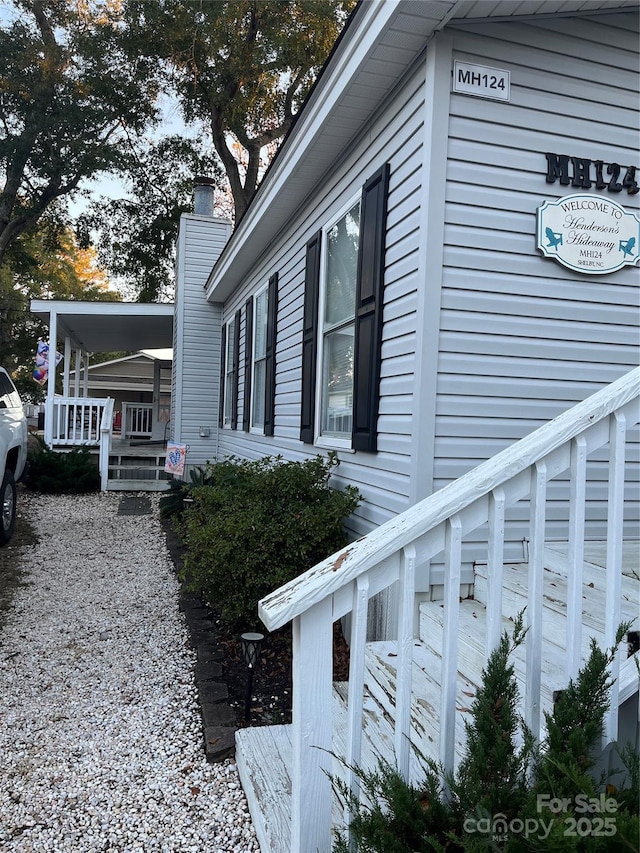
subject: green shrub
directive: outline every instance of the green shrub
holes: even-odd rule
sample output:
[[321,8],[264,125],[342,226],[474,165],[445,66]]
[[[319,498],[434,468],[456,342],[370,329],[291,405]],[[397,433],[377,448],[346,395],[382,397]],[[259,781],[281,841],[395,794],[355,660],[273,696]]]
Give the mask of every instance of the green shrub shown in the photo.
[[230,625],[257,625],[257,601],[346,544],[343,521],[358,506],[359,494],[353,486],[340,491],[329,488],[329,478],[338,461],[334,453],[327,458],[319,456],[303,462],[285,462],[279,457],[269,457],[256,461],[227,460],[207,467],[206,485],[191,488],[194,503],[183,515],[179,528],[186,550],[182,578],[190,588],[202,591],[217,607],[224,622]]
[[29,466],[26,482],[29,489],[46,493],[75,494],[98,491],[101,485],[97,456],[91,454],[87,447],[74,448],[68,452],[57,452],[48,448],[42,439],[38,439],[38,445],[30,449],[28,455]]
[[[466,750],[455,777],[448,776],[433,762],[425,762],[425,783],[419,789],[406,783],[394,767],[382,761],[374,772],[354,767],[366,797],[362,804],[339,778],[331,779],[336,789],[351,808],[352,818],[349,824],[355,847],[341,833],[336,837],[333,853],[426,853],[431,850],[455,853],[490,850],[511,853],[546,851],[600,853],[637,849],[640,826],[638,807],[640,802],[638,753],[628,746],[619,754],[626,770],[625,789],[618,790],[593,777],[594,754],[599,746],[604,717],[608,706],[609,669],[615,649],[603,653],[593,641],[589,660],[555,702],[553,713],[545,715],[547,731],[545,742],[537,746],[517,714],[518,687],[508,655],[524,639],[521,614],[515,624],[513,641],[505,633],[498,648],[490,656],[466,726]],[[597,809],[603,797],[610,801],[611,813],[600,814]],[[618,633],[618,644],[630,626],[623,624]],[[517,729],[521,729],[521,746],[517,747]],[[563,798],[567,808],[556,807]],[[553,809],[544,805],[552,801]]]

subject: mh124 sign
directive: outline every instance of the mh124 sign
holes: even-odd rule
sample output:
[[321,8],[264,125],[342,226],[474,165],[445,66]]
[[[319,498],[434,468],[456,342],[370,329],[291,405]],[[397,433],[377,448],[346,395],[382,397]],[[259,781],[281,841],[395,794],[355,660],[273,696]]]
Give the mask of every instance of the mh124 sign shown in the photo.
[[460,61],[455,61],[453,75],[453,91],[462,94],[504,101],[510,101],[510,72],[505,70],[497,69]]
[[626,265],[634,265],[638,262],[640,243],[640,218],[610,199],[588,194],[577,194],[564,197],[554,202],[545,202],[537,211],[537,245],[543,255],[554,259],[569,269],[588,274],[602,274],[614,272]]

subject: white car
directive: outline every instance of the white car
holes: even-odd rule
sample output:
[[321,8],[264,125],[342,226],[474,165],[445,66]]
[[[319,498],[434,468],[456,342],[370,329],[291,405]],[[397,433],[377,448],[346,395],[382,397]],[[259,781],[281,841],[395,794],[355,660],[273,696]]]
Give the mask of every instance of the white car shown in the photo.
[[10,377],[4,369],[0,367],[0,456],[2,480],[0,488],[0,545],[6,544],[12,536],[15,524],[16,506],[16,483],[23,475],[27,462],[27,422],[19,395]]

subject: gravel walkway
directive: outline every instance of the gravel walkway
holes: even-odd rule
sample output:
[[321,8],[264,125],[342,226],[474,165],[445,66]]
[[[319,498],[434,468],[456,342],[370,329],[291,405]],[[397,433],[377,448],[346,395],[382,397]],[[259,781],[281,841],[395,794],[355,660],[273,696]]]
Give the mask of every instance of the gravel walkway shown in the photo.
[[30,520],[39,541],[19,549],[26,585],[18,587],[0,634],[0,851],[51,853],[250,853],[259,851],[234,763],[208,764],[204,756],[201,724],[193,675],[194,657],[177,604],[178,589],[158,519],[157,498],[152,498],[153,515],[133,516],[117,515],[121,495],[111,493],[86,496],[39,496],[22,494],[21,514]]

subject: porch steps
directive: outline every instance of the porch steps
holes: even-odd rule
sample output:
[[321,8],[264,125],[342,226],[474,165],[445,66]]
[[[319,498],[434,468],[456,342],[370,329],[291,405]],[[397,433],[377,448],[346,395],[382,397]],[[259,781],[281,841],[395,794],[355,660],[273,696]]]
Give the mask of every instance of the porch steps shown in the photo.
[[166,450],[161,446],[142,447],[109,454],[107,491],[164,491],[168,486],[170,475],[164,473]]
[[135,479],[125,479],[121,480],[117,479],[109,479],[107,485],[107,491],[112,491],[135,492],[139,491],[144,492],[158,492],[167,490],[167,481],[146,479]]
[[[235,759],[254,825],[263,853],[279,853],[290,849],[290,817],[291,809],[292,725],[274,725],[270,726],[239,729],[236,733]],[[387,664],[395,655],[395,642],[373,644],[368,650],[367,670],[384,673],[380,681],[369,678],[376,689],[370,692],[366,686],[363,701],[363,728],[361,766],[370,770],[376,769],[380,761],[394,754],[393,716],[386,707],[389,703],[383,698],[388,690],[395,691],[395,667]],[[423,696],[427,695],[433,704],[437,698],[437,687],[414,662],[416,679],[426,688],[425,693],[415,692],[421,697],[412,709],[412,721],[423,735],[414,746],[425,749],[425,754],[437,760],[434,750],[436,739],[424,728],[425,713],[431,718],[435,710]],[[346,749],[348,683],[335,682],[333,696],[333,751],[335,756],[345,755]],[[333,803],[333,826],[344,826],[344,804],[334,790]],[[410,773],[413,784],[420,784],[423,776],[415,750],[410,754]],[[334,757],[331,772],[336,777],[346,778],[347,767]],[[460,698],[467,706],[472,698],[463,694]],[[460,722],[458,744],[462,743],[462,724]],[[419,658],[419,643],[416,650]]]
[[[291,769],[292,764],[291,725],[240,729],[236,735],[236,760],[254,824],[263,853],[279,853],[290,848]],[[410,776],[413,784],[419,784],[421,777],[420,755],[438,761],[442,624],[443,609],[440,601],[420,604],[420,639],[414,642],[412,679]],[[394,641],[368,643],[365,660],[365,687],[363,699],[363,730],[361,767],[374,769],[379,758],[389,760],[393,758],[397,647]],[[464,719],[468,716],[485,664],[485,611],[486,567],[476,566],[476,599],[462,600],[459,615],[457,700],[455,747],[455,764],[459,763],[464,751]],[[553,553],[545,554],[546,568],[543,615],[544,622],[542,711],[553,709],[553,693],[567,685],[564,670],[564,611],[566,599],[566,554],[554,546]],[[585,634],[582,653],[588,653],[588,636],[591,632],[600,641],[605,625],[593,614],[604,608],[604,568],[596,562],[587,562],[584,569]],[[514,616],[526,605],[527,564],[509,564],[504,567],[503,604],[503,629],[512,634]],[[622,584],[622,619],[636,619],[634,627],[638,629],[638,561],[628,557],[630,550],[625,542],[625,574]],[[348,684],[334,684],[333,752],[344,756],[347,724],[346,700]],[[620,701],[624,701],[639,691],[636,664],[640,652],[621,663],[619,677]],[[514,668],[524,697],[525,667],[524,649],[520,648],[513,656]],[[334,793],[333,826],[344,826],[343,810]],[[333,773],[345,770],[334,758]],[[589,553],[590,559],[601,559],[594,553]]]
[[239,729],[236,733],[235,759],[261,850],[265,853],[290,850],[291,826],[291,772],[293,753],[291,739],[292,725],[272,725],[270,726]]

